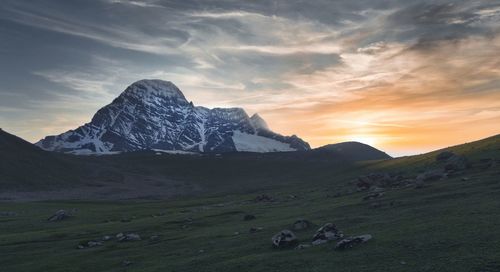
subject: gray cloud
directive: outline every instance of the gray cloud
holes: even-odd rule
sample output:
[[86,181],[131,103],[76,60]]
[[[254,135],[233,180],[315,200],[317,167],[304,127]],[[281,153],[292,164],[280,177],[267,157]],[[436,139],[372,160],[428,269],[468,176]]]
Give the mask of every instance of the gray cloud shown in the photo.
[[[46,131],[60,132],[48,129],[68,106],[77,107],[85,105],[86,111],[74,111],[76,121],[61,122],[71,127],[86,119],[100,106],[106,103],[132,82],[139,79],[157,77],[173,81],[183,89],[191,100],[211,106],[240,105],[253,110],[265,109],[273,103],[290,104],[289,93],[297,100],[323,99],[328,95],[335,97],[350,90],[361,90],[368,84],[390,84],[392,79],[405,76],[411,77],[411,71],[402,64],[399,70],[410,74],[405,75],[386,68],[385,63],[415,49],[422,50],[473,37],[498,37],[500,17],[500,5],[494,1],[418,1],[376,0],[263,1],[189,0],[184,1],[150,0],[144,1],[124,0],[76,1],[52,0],[29,1],[19,0],[4,0],[0,9],[0,123],[15,132],[21,121],[42,114],[46,115]],[[484,80],[475,89],[491,89],[499,83]],[[376,63],[377,71],[365,70],[358,66]],[[29,139],[36,139],[43,134],[28,134]],[[37,121],[36,126],[44,126],[44,121]],[[16,117],[12,111],[24,111]]]

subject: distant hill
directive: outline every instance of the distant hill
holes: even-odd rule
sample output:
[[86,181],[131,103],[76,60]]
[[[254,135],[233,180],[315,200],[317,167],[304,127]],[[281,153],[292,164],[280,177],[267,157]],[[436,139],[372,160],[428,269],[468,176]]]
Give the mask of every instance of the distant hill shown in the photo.
[[392,158],[388,154],[369,145],[357,142],[341,142],[343,143],[332,144],[326,145],[315,149],[311,152],[317,155],[323,154],[326,155],[339,155],[349,160],[354,161],[375,160],[388,159]]
[[31,188],[42,188],[70,182],[77,182],[79,178],[80,170],[75,163],[55,153],[45,151],[22,139],[6,132],[0,128],[0,188],[20,189]]
[[[250,191],[268,188],[287,188],[293,186],[307,186],[313,184],[328,184],[340,180],[349,180],[367,171],[410,171],[424,169],[433,164],[438,151],[420,155],[393,159],[384,152],[365,144],[354,142],[338,143],[306,151],[261,153],[239,152],[216,154],[172,154],[150,150],[131,152],[113,155],[91,156],[81,156],[45,151],[19,138],[4,131],[0,131],[0,188],[6,196],[10,190],[22,191],[43,192],[43,196],[34,196],[33,199],[59,198],[106,199],[149,197],[162,198],[181,195],[224,193]],[[498,157],[500,145],[500,135],[446,149],[468,157],[473,160]]]

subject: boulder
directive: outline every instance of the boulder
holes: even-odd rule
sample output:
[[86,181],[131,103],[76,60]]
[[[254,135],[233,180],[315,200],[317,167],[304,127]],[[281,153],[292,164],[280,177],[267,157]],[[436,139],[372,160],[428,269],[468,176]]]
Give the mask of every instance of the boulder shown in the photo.
[[436,170],[428,170],[423,173],[419,174],[416,179],[418,180],[425,181],[432,181],[441,179],[446,177],[446,176],[443,170],[439,169],[434,169]]
[[323,226],[317,230],[312,239],[312,243],[313,245],[317,245],[325,243],[332,240],[336,240],[342,238],[343,236],[342,232],[339,231],[333,223],[328,223]]
[[470,167],[467,159],[463,156],[456,156],[456,155],[447,159],[445,164],[444,167],[445,170],[450,172],[451,171],[457,171],[464,170]]
[[365,234],[367,235],[363,235],[345,238],[341,240],[336,244],[335,249],[336,250],[342,250],[351,248],[358,244],[365,243],[369,240],[373,238],[372,237],[370,234]]
[[273,247],[278,248],[287,248],[292,247],[298,244],[298,242],[297,238],[293,232],[289,230],[285,229],[276,234],[272,237],[272,241]]
[[249,229],[249,233],[254,233],[262,231],[264,229],[261,227],[252,227]]
[[292,228],[297,231],[304,230],[309,228],[313,225],[309,220],[303,219],[298,219],[298,220],[294,222]]
[[257,202],[272,202],[276,200],[272,197],[266,194],[261,194],[263,195],[260,195],[256,197],[255,197],[254,201]]
[[64,210],[58,210],[58,211],[53,214],[55,215],[53,215],[46,220],[53,222],[58,221],[60,221],[66,219],[70,217],[69,213],[68,213]]
[[92,241],[81,242],[77,247],[78,249],[82,249],[95,247],[103,245],[103,243],[98,241],[96,241],[90,240]]
[[309,244],[300,244],[296,247],[295,248],[296,250],[300,250],[305,249],[311,247],[311,245]]
[[118,233],[116,236],[117,240],[120,242],[133,241],[137,241],[141,240],[141,238],[138,234],[132,233],[125,234],[123,233]]
[[384,195],[384,193],[382,192],[373,192],[375,193],[371,193],[363,197],[363,200],[369,200],[378,198]]
[[421,179],[416,179],[415,182],[415,189],[420,189],[425,187],[425,184],[423,180]]
[[402,180],[404,176],[398,175],[393,175],[386,173],[372,173],[363,176],[359,176],[356,184],[358,188],[359,191],[367,190],[373,187],[373,186],[380,187],[385,187],[389,186],[394,183]]

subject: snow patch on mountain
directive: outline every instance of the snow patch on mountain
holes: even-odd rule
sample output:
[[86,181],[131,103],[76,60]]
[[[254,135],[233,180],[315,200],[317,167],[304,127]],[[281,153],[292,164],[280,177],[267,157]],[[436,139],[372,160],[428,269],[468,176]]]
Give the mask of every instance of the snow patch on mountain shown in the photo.
[[232,139],[235,145],[236,150],[240,152],[259,152],[257,153],[273,152],[296,151],[296,149],[292,148],[289,144],[285,143],[272,139],[252,134],[245,133],[240,131],[234,131],[233,134]]

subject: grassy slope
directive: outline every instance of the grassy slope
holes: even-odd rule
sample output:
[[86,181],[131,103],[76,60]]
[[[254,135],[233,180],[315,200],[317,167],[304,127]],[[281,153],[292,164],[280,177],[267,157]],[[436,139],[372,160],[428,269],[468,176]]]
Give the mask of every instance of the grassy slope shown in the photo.
[[[347,186],[349,176],[358,174],[357,170],[344,176],[332,176],[331,182],[310,186],[293,186],[267,192],[277,197],[279,201],[272,203],[256,203],[249,201],[256,193],[155,202],[67,202],[1,203],[0,211],[16,211],[18,216],[0,217],[0,262],[4,271],[233,271],[483,271],[500,271],[500,233],[495,230],[500,223],[500,208],[500,168],[496,166],[487,170],[472,169],[460,176],[436,182],[422,189],[409,188],[389,190],[380,200],[381,208],[370,208],[370,202],[361,200],[364,193],[349,194],[334,198],[330,196],[340,187]],[[304,217],[319,225],[331,221],[347,234],[372,234],[375,238],[365,245],[345,252],[333,252],[333,243],[302,250],[275,250],[270,247],[270,237],[276,232],[287,227],[296,219]],[[144,241],[126,243],[106,242],[102,247],[80,250],[74,249],[79,241],[97,238],[107,234],[114,234],[125,231],[137,232],[144,238],[160,234],[161,240],[157,244]],[[361,166],[369,171],[394,170],[417,171],[428,167],[436,154],[372,163]],[[500,159],[499,136],[468,145],[453,147],[455,151],[469,156],[473,163],[484,157]],[[45,222],[46,217],[59,208],[77,208],[76,216],[66,221],[54,223]],[[301,241],[309,242],[314,230],[296,232]],[[242,221],[244,213],[256,214],[257,220]],[[251,234],[247,230],[253,226],[265,228],[262,232]],[[125,268],[120,264],[125,259],[135,263]],[[121,222],[120,218],[134,218],[129,222]],[[186,223],[185,218],[194,218],[191,224]],[[289,194],[298,195],[296,199],[287,198]],[[164,212],[164,216],[150,216]]]

